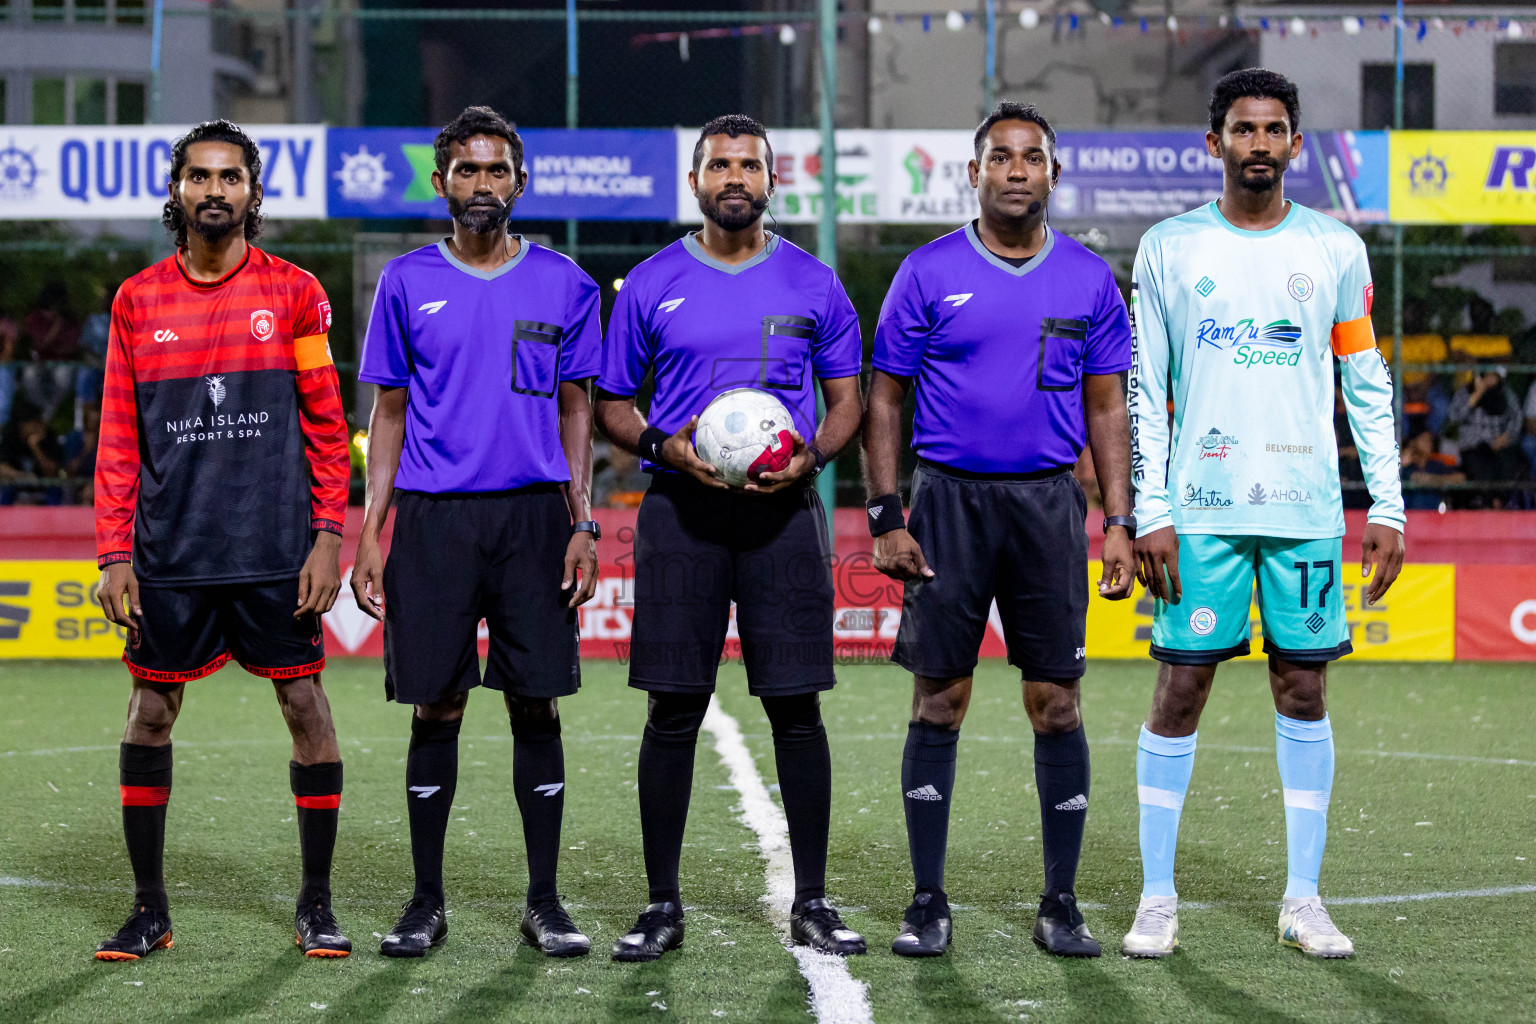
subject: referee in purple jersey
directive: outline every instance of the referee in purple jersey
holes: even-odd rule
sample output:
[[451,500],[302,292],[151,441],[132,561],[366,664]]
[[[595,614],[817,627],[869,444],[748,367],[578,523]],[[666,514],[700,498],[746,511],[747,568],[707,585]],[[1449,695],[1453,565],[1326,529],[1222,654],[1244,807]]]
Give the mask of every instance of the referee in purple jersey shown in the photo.
[[[405,775],[416,890],[380,947],[386,957],[418,957],[447,937],[442,849],[456,789],[459,732],[470,689],[481,685],[476,626],[484,618],[491,636],[484,686],[503,692],[514,738],[511,782],[522,819],[529,874],[522,936],[549,956],[583,956],[590,945],[558,901],[556,883],[565,778],[557,698],[575,693],[580,683],[576,608],[595,591],[597,526],[590,518],[591,410],[587,384],[597,374],[601,348],[598,286],[570,260],[508,232],[507,220],[527,181],[521,141],[513,126],[487,107],[469,107],[437,135],[432,183],[453,217],[453,236],[390,261],[378,283],[358,377],[377,386],[370,431],[365,520],[351,583],[360,609],[384,622],[386,695],[415,707]],[[378,542],[393,496],[396,510],[392,548],[386,565]]]
[[[1060,175],[1052,127],[1034,107],[1004,101],[978,127],[969,175],[981,209],[978,220],[913,252],[897,271],[880,313],[864,431],[869,517],[877,568],[906,587],[893,660],[914,673],[913,702],[901,777],[916,892],[892,951],[905,956],[939,956],[949,945],[952,923],[943,874],[960,727],[969,702],[979,649],[995,599],[1010,663],[1022,672],[1024,705],[1035,733],[1035,776],[1041,809],[1045,875],[1033,937],[1048,953],[1091,958],[1101,954],[1076,904],[1074,885],[1089,797],[1089,752],[1079,713],[1079,681],[1084,671],[1088,575],[1085,498],[1071,471],[1086,442],[1090,443],[1106,511],[1100,596],[1116,600],[1129,596],[1133,581],[1129,430],[1124,383],[1132,358],[1127,309],[1105,261],[1047,225],[1048,201]],[[916,385],[913,445],[920,463],[911,483],[911,525],[904,524],[898,478],[903,404]]]
[[[862,353],[856,313],[833,270],[762,226],[773,189],[773,157],[766,130],[752,118],[728,114],[703,126],[688,179],[705,219],[702,227],[643,262],[628,275],[609,319],[596,404],[598,424],[615,445],[640,454],[653,479],[637,514],[630,685],[648,692],[648,715],[638,758],[638,795],[650,902],[633,928],[613,945],[614,960],[650,961],[683,943],[684,928],[678,869],[690,797],[696,739],[713,692],[734,599],[749,692],[760,698],[770,723],[796,881],[790,926],[791,940],[831,954],[864,953],[864,939],[846,927],[824,893],[831,792],[830,754],[817,696],[834,685],[832,628],[834,603],[826,513],[809,481],[857,432],[863,407],[858,378]],[[793,454],[784,471],[763,473],[743,491],[730,491],[696,452],[691,439],[698,415],[718,394],[743,387],[765,390],[782,400],[795,424]],[[635,404],[646,379],[655,381],[646,417]],[[826,400],[826,415],[817,423],[817,386]]]

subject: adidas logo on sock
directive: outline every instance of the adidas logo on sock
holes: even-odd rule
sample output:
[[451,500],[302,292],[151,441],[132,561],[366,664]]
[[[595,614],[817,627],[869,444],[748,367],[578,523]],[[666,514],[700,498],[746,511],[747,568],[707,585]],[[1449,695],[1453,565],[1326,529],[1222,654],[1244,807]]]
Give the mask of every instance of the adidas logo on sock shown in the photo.
[[907,798],[926,801],[943,801],[943,796],[931,785],[924,785],[906,793]]
[[1079,794],[1066,801],[1056,804],[1054,809],[1064,811],[1071,811],[1086,810],[1088,806],[1088,801],[1085,795]]

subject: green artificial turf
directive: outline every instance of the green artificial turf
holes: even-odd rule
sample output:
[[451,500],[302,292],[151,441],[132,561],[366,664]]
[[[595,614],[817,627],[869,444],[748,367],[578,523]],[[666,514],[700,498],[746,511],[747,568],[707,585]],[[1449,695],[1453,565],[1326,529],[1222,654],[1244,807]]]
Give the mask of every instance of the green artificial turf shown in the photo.
[[[384,703],[378,664],[336,660],[326,674],[347,769],[334,879],[338,915],[358,948],[347,961],[306,961],[292,945],[292,896],[298,881],[296,829],[287,779],[288,741],[268,685],[232,667],[193,685],[175,733],[177,768],[168,824],[166,863],[176,947],[132,964],[95,963],[90,953],[127,913],[132,884],[119,827],[116,762],[128,677],[116,663],[0,662],[0,1021],[777,1021],[808,1021],[805,983],[763,912],[763,865],[710,743],[701,740],[682,876],[689,923],[686,947],[649,966],[612,964],[605,949],[646,901],[634,783],[644,697],[625,686],[622,666],[588,661],[582,693],[562,703],[568,778],[561,886],[575,920],[594,937],[594,956],[578,961],[548,961],[517,941],[525,876],[505,713],[496,694],[475,694],[461,740],[460,777],[446,859],[451,938],[424,961],[384,961],[375,946],[411,889],[403,784],[409,710]],[[1164,962],[1125,961],[1116,954],[1139,894],[1134,758],[1153,673],[1151,663],[1102,662],[1090,666],[1084,698],[1095,775],[1078,894],[1108,955],[1097,961],[1054,961],[1028,941],[1041,870],[1029,729],[1012,669],[985,662],[961,743],[946,882],[956,909],[956,945],[939,961],[901,961],[887,950],[911,891],[898,777],[910,697],[908,676],[893,667],[847,666],[824,703],[835,770],[829,892],[872,948],[848,967],[868,985],[874,1021],[903,1021],[1495,1021],[1536,1019],[1536,750],[1530,665],[1338,665],[1329,694],[1339,762],[1322,883],[1325,900],[1525,888],[1491,895],[1334,904],[1333,916],[1360,949],[1353,961],[1314,961],[1275,943],[1275,918],[1285,873],[1285,835],[1273,751],[1273,712],[1261,665],[1223,667],[1200,731],[1201,744],[1183,819],[1178,873],[1183,947]],[[738,719],[766,783],[775,779],[767,722],[734,665],[721,670],[723,707]]]

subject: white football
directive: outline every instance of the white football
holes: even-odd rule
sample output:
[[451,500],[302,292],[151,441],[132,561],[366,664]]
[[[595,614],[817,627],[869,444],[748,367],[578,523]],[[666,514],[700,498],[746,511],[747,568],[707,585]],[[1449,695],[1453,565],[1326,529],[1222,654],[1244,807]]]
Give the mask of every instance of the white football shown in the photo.
[[783,470],[788,466],[793,453],[793,423],[788,409],[774,395],[756,389],[738,388],[719,394],[700,414],[694,437],[696,451],[702,460],[716,468],[728,486],[739,488],[766,472]]

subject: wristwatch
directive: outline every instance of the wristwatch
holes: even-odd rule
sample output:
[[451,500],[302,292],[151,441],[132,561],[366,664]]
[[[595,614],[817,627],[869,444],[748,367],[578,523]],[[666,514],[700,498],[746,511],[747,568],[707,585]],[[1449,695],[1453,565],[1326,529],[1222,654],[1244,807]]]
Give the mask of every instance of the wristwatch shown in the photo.
[[1131,538],[1135,540],[1137,529],[1137,522],[1134,516],[1109,516],[1104,518],[1102,526],[1104,533],[1112,526],[1121,526],[1126,528]]
[[601,532],[599,524],[596,521],[590,520],[574,522],[572,529],[573,534],[580,532],[588,532],[592,534],[594,541],[601,539]]

